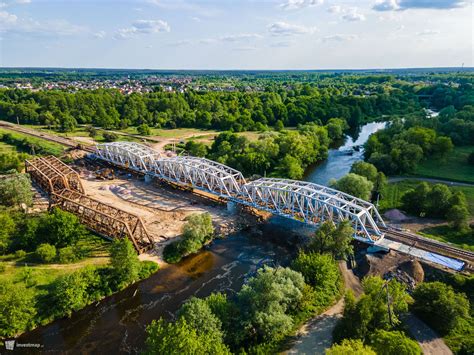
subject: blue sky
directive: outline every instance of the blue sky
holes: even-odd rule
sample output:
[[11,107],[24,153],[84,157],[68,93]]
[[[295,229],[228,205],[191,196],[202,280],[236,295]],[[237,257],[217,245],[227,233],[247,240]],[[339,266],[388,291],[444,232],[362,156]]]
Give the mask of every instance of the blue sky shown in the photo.
[[306,69],[427,67],[473,65],[473,7],[469,1],[447,0],[180,0],[99,0],[0,0],[0,66],[139,68],[166,69]]

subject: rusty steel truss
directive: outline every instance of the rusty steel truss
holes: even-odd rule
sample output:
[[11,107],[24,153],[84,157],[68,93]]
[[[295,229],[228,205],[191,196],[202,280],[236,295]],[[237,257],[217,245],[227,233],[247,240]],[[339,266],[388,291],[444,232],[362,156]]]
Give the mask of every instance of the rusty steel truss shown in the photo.
[[118,239],[127,238],[131,240],[136,250],[140,253],[147,251],[153,247],[153,243],[140,217],[130,213],[106,204],[73,190],[65,189],[60,191],[56,191],[51,194],[51,200],[53,205],[76,215],[80,219],[81,223],[85,224],[88,228],[101,235],[111,239]]
[[64,210],[74,214],[91,230],[105,237],[112,239],[117,239],[128,238],[133,244],[136,250],[140,253],[153,248],[153,242],[146,229],[143,222],[140,217],[133,214],[101,202],[85,195],[83,186],[79,176],[76,171],[53,156],[49,156],[25,161],[26,172],[30,174],[32,180],[37,184],[50,196],[51,206],[56,206]]
[[69,189],[84,193],[84,189],[79,176],[77,172],[52,155],[45,157],[40,157],[30,160],[25,161],[25,171],[30,174],[31,178],[45,191],[50,194],[56,190]]

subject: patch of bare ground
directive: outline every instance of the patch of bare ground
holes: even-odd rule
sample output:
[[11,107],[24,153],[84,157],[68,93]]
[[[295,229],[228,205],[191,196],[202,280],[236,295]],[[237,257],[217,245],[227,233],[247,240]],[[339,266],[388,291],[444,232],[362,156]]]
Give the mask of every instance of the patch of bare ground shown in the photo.
[[100,201],[134,214],[140,217],[155,242],[155,249],[139,257],[143,260],[152,260],[162,264],[161,256],[164,246],[180,236],[182,228],[186,221],[186,217],[195,213],[210,213],[217,235],[226,235],[253,225],[257,224],[257,217],[244,213],[233,213],[228,211],[225,204],[185,191],[158,182],[146,183],[139,177],[125,174],[112,180],[97,180],[94,173],[85,168],[77,167],[79,172],[87,195]]

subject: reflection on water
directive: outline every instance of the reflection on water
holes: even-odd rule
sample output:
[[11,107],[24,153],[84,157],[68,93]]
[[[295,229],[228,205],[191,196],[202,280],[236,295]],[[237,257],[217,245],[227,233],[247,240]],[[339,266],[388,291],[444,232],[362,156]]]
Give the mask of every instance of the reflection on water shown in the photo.
[[39,343],[44,345],[43,352],[54,353],[118,353],[137,353],[142,350],[145,337],[145,328],[151,321],[160,317],[171,318],[183,302],[191,296],[204,297],[213,292],[225,292],[231,295],[240,289],[244,281],[255,273],[258,268],[264,265],[286,264],[290,254],[288,249],[268,240],[248,236],[243,233],[239,233],[225,239],[217,240],[206,250],[192,257],[187,258],[179,264],[167,266],[148,279],[130,287],[104,300],[73,314],[70,319],[62,319],[23,335],[18,341],[22,343]]
[[354,150],[354,147],[361,147],[368,139],[370,135],[385,127],[386,123],[384,122],[374,122],[362,126],[357,138],[355,140],[351,137],[347,135],[343,145],[336,149],[330,149],[328,153],[328,158],[320,164],[308,170],[304,179],[308,181],[323,185],[329,185],[329,181],[332,179],[339,179],[348,173],[353,163],[363,159],[363,149]]

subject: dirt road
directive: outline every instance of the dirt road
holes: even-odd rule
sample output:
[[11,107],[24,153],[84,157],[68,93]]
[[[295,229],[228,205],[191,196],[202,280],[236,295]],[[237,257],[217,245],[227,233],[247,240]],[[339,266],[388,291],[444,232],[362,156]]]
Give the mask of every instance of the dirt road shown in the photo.
[[[294,343],[292,347],[286,354],[324,354],[326,349],[330,347],[332,343],[332,333],[339,319],[341,318],[344,307],[344,301],[342,297],[337,303],[320,315],[312,319],[301,328],[299,332],[299,337]],[[343,261],[338,263],[344,280],[345,289],[351,289],[358,298],[363,292],[359,279],[353,274],[352,270],[347,269],[347,263]]]

